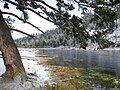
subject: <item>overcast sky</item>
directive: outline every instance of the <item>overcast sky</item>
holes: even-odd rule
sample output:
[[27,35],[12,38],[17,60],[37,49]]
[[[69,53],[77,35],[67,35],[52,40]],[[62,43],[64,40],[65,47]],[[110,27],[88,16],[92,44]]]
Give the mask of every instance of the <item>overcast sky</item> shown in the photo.
[[[56,26],[54,26],[54,24],[47,21],[39,17],[33,13],[29,12],[29,22],[30,22],[38,27],[42,27],[40,29],[44,31],[56,28]],[[13,27],[14,25],[15,29],[17,29],[21,30],[30,34],[37,33],[41,33],[41,32],[31,26],[27,24],[25,24],[17,19],[11,16],[11,17],[15,19],[15,23],[13,23]],[[21,16],[21,12],[18,10],[16,10],[16,7],[12,6],[9,4],[10,8],[9,6],[9,10],[5,9],[3,9],[3,3],[0,2],[0,9],[4,11],[16,13],[18,16]],[[22,34],[14,31],[12,34],[12,35],[14,39],[19,38],[24,36],[26,36]],[[46,0],[48,4],[52,4],[50,5],[55,6],[55,0]],[[7,17],[5,14],[4,17]]]

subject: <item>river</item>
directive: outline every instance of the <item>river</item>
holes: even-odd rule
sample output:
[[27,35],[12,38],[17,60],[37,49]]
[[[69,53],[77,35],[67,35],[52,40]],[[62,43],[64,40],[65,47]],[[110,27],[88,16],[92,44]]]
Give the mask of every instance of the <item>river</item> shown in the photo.
[[0,75],[4,73],[6,69],[5,68],[4,63],[2,58],[0,58]]
[[50,56],[58,58],[64,61],[64,63],[61,64],[64,64],[65,63],[65,65],[70,66],[80,67],[84,67],[90,70],[95,70],[103,72],[112,74],[116,76],[120,76],[120,51],[106,50],[95,50],[97,51],[89,50],[83,50],[67,49],[53,49],[55,48],[49,49],[42,48],[39,50],[46,54]]

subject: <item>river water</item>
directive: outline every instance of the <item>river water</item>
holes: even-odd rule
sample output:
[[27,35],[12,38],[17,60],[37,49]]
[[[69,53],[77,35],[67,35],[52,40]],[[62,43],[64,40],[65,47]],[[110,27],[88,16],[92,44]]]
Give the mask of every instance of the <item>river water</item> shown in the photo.
[[70,49],[72,50],[68,49],[44,49],[46,48],[42,49],[42,48],[39,50],[46,54],[53,57],[56,57],[64,61],[64,63],[60,63],[63,64],[65,63],[65,65],[70,66],[80,67],[84,67],[90,70],[95,70],[108,73],[112,74],[116,76],[120,76],[120,51],[104,50],[93,51],[87,50],[80,50]]
[[4,73],[6,71],[3,60],[4,59],[0,58],[0,75]]

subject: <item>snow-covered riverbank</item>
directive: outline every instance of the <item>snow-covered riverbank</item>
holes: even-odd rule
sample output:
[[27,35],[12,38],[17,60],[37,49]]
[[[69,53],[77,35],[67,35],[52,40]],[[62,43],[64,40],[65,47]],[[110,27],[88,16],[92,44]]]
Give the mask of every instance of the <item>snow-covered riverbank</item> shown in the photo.
[[[19,50],[22,60],[25,70],[27,74],[27,78],[28,78],[27,82],[24,83],[22,87],[18,86],[19,87],[15,86],[12,90],[17,90],[15,89],[20,90],[32,90],[34,88],[38,88],[44,86],[44,82],[51,82],[50,73],[51,72],[47,70],[50,69],[42,65],[40,65],[40,59],[39,61],[37,57],[35,57],[35,55],[36,49],[30,49],[20,48]],[[0,74],[4,73],[5,72],[5,68],[3,68],[3,64],[4,66],[3,62],[0,62],[0,67],[2,64],[2,68],[0,68],[0,71],[2,71]],[[0,60],[2,60],[1,58]]]
[[26,71],[27,74],[28,72],[28,76],[32,77],[30,76],[32,75],[36,76],[35,84],[39,86],[37,87],[42,86],[43,86],[45,81],[49,81],[48,82],[51,80],[50,77],[50,72],[47,70],[50,69],[42,65],[40,65],[40,59],[39,61],[37,57],[35,57],[35,55],[36,49],[26,49],[22,48],[24,49],[19,49],[20,55],[21,55],[23,64]]

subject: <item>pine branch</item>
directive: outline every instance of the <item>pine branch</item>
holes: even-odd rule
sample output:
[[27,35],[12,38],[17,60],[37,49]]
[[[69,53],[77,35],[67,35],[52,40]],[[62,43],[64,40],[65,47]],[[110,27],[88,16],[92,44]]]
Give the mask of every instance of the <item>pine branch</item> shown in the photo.
[[[49,18],[47,18],[39,14],[39,13],[32,9],[21,5],[14,2],[10,0],[5,0],[6,2],[11,3],[11,4],[16,6],[25,10],[28,10],[34,13],[44,19],[48,21],[53,23],[58,26],[61,27],[59,24],[54,21],[49,19],[50,18],[49,15],[48,16]],[[44,4],[50,8],[54,10],[55,10],[55,9],[48,5],[44,2],[40,1],[40,2]],[[67,20],[67,18],[62,15],[62,18]],[[11,13],[11,15],[17,16],[15,15]],[[60,14],[61,14],[61,13],[60,12]],[[22,19],[22,21],[23,21],[23,20]],[[25,21],[25,20],[24,19],[24,21]],[[27,24],[27,21],[26,22]],[[35,26],[35,28],[36,28],[36,27]]]
[[33,38],[35,37],[31,35],[20,30],[11,28],[10,30],[18,32],[26,35],[32,38]]
[[14,5],[25,10],[28,10],[34,13],[44,19],[50,22],[55,23],[55,22],[39,14],[39,12],[36,12],[36,11],[32,9],[21,5],[14,2],[10,0],[3,0],[5,1],[12,4],[13,5]]
[[26,21],[23,19],[12,13],[8,12],[1,12],[2,14],[6,14],[11,15],[15,17],[21,21],[30,25],[43,33],[45,33],[43,31],[31,23],[27,21]]
[[44,2],[46,1],[40,0],[34,0],[41,3],[45,5],[49,8],[53,10],[54,11],[60,12],[57,10],[57,9],[51,6],[46,3]]

